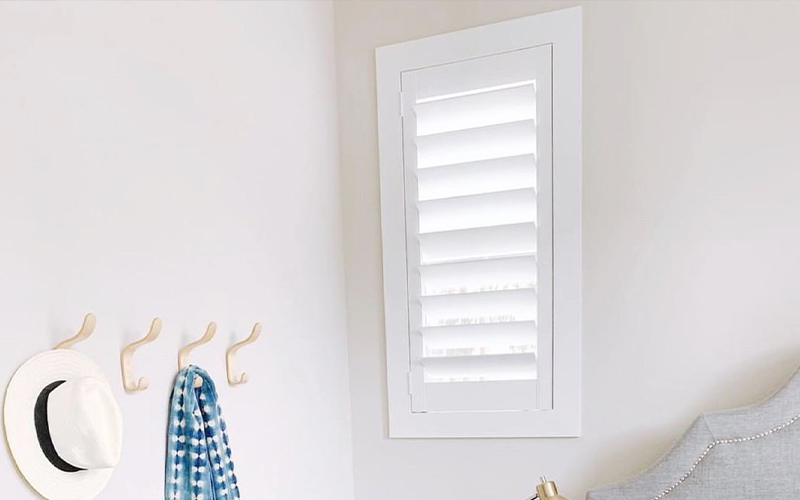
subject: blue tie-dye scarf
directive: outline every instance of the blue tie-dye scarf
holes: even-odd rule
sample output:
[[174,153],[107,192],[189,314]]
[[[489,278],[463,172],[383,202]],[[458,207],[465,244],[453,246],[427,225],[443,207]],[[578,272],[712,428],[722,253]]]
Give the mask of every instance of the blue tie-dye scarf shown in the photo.
[[[176,378],[170,405],[165,483],[165,500],[235,500],[240,498],[225,422],[222,417],[214,383],[206,371],[195,366],[190,366],[181,370]],[[194,388],[195,376],[204,380],[201,388]]]

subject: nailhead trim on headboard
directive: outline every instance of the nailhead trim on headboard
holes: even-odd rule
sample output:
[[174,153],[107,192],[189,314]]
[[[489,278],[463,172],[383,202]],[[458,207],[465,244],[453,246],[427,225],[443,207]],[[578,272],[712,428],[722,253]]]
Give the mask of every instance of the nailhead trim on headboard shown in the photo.
[[797,415],[787,422],[762,433],[747,437],[741,438],[719,439],[708,445],[708,446],[693,464],[687,473],[686,473],[675,483],[651,499],[653,500],[660,500],[673,491],[690,477],[695,470],[699,465],[713,449],[719,445],[733,444],[751,441],[763,438],[786,428],[800,420],[800,415]]

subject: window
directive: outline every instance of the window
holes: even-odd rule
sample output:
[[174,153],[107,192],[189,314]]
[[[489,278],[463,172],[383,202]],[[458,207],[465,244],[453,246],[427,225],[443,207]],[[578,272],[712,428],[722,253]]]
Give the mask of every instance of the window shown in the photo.
[[391,437],[452,437],[575,436],[580,430],[580,11],[579,7],[381,48],[377,52],[381,185],[390,431]]

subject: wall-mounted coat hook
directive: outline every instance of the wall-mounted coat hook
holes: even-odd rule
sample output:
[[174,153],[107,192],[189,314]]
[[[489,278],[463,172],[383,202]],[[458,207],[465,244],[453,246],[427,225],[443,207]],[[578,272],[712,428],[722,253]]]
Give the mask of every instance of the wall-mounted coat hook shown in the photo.
[[[188,365],[188,356],[192,350],[199,346],[207,343],[211,341],[216,333],[217,325],[213,322],[208,324],[205,334],[201,338],[190,343],[180,349],[178,356],[178,366],[180,371]],[[196,376],[194,382],[194,387],[200,387],[202,384],[202,379],[198,376]]]
[[238,385],[246,383],[249,379],[248,373],[242,373],[238,378],[234,373],[233,359],[235,354],[243,347],[256,341],[260,335],[261,329],[260,323],[256,323],[248,337],[240,341],[235,343],[228,348],[226,352],[226,364],[227,378],[229,385]]
[[140,347],[156,340],[160,333],[162,326],[162,322],[160,318],[155,318],[152,322],[149,331],[144,337],[129,344],[121,351],[121,369],[124,389],[128,392],[135,392],[142,391],[148,388],[149,382],[146,377],[140,377],[137,382],[133,374],[132,359],[134,352]]
[[81,328],[74,336],[64,340],[55,345],[53,349],[65,349],[69,348],[75,344],[83,341],[92,335],[96,325],[96,318],[92,313],[88,313],[84,318]]

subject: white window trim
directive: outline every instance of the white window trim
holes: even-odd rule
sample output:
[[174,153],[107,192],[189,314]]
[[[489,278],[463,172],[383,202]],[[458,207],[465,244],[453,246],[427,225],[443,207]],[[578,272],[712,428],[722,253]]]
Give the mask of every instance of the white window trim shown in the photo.
[[[446,437],[563,437],[580,435],[581,381],[581,8],[577,7],[384,47],[376,49],[381,192],[384,287],[390,438]],[[553,410],[490,412],[412,413],[409,389],[410,356],[408,326],[404,186],[400,113],[401,73],[405,71],[538,46],[551,43],[553,52],[553,204],[554,208],[553,241],[554,258],[553,271]]]

